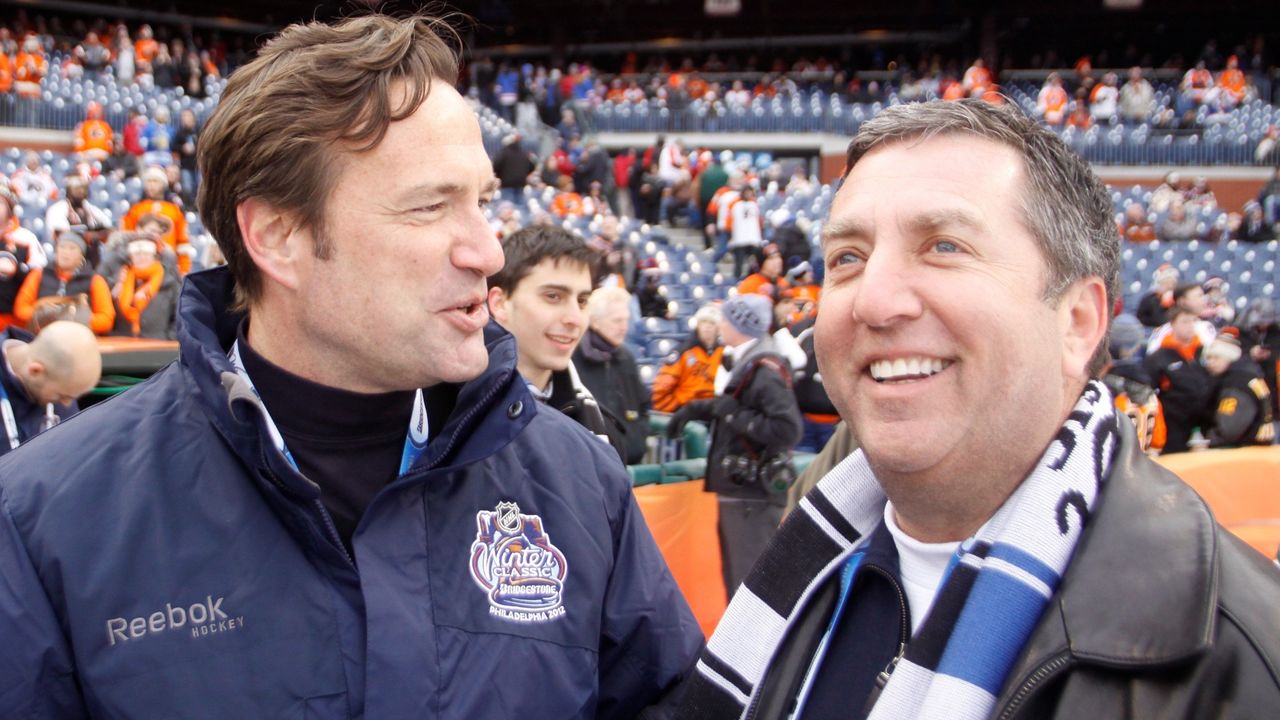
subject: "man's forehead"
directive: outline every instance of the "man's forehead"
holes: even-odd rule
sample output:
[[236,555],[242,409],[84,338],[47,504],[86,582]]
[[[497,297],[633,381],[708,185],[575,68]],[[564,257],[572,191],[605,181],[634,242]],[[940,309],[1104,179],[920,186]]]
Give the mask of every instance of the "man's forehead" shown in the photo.
[[[906,229],[921,232],[956,226],[972,229],[985,229],[982,202],[1003,191],[1013,194],[1000,199],[1020,213],[1023,201],[1020,185],[1022,162],[1013,149],[985,138],[950,133],[936,136],[918,137],[888,142],[866,153],[847,175],[832,204],[821,237],[821,242],[852,237],[869,237],[874,235],[876,214],[884,200],[875,193],[884,189],[886,180],[904,185],[904,191],[894,198],[895,222]],[[973,173],[935,172],[920,166],[919,159],[924,152],[942,154],[951,164],[962,163],[969,157],[982,164]],[[975,192],[974,182],[982,182],[981,194]]]
[[525,278],[517,287],[517,291],[526,287],[536,291],[549,287],[561,288],[576,293],[591,293],[593,286],[591,268],[586,264],[569,257],[547,257],[536,264]]

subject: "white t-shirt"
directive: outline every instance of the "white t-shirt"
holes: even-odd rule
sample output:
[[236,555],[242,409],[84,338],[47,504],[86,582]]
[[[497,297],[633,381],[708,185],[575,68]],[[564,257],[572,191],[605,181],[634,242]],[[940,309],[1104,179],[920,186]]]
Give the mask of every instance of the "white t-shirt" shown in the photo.
[[730,211],[733,221],[729,247],[756,247],[763,244],[762,228],[760,222],[760,212],[758,204],[753,200],[739,200],[731,205]]
[[897,525],[892,503],[886,501],[884,521],[894,540],[899,556],[900,574],[910,610],[911,630],[913,636],[927,616],[938,594],[943,576],[960,542],[924,543],[909,536]]

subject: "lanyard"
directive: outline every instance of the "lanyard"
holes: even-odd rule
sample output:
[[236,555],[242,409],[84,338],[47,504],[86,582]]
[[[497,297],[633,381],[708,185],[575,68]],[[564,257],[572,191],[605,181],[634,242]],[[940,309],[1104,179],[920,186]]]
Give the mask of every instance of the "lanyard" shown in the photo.
[[[21,442],[18,423],[6,391],[2,383],[0,383],[0,414],[3,418],[10,450],[15,450],[20,446]],[[61,418],[57,416],[53,404],[49,402],[46,407],[46,416],[41,431],[49,429],[60,422]]]
[[[425,450],[427,445],[429,427],[423,391],[419,388],[416,392],[414,404],[407,432],[398,475],[405,475]],[[267,423],[267,428],[275,447],[295,470],[300,470],[296,461],[286,446],[282,434],[263,405],[263,413]],[[238,373],[249,385],[257,398],[261,399],[242,362],[237,340],[233,345],[228,357]],[[3,404],[7,407],[7,398]]]
[[21,443],[18,426],[13,410],[12,405],[4,388],[3,384],[0,384],[0,415],[2,415],[8,438],[9,446],[10,450],[16,450]]

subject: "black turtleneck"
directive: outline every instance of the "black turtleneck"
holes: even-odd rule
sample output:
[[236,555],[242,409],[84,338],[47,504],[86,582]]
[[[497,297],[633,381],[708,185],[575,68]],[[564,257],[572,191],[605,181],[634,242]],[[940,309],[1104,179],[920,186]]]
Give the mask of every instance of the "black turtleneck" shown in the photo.
[[[321,385],[297,376],[273,364],[252,349],[246,339],[246,326],[242,324],[238,338],[244,366],[301,472],[321,487],[321,497],[348,552],[352,552],[352,536],[367,506],[379,490],[398,476],[407,430],[415,395],[413,390],[374,394],[363,394]],[[435,437],[444,418],[429,412],[430,434]]]

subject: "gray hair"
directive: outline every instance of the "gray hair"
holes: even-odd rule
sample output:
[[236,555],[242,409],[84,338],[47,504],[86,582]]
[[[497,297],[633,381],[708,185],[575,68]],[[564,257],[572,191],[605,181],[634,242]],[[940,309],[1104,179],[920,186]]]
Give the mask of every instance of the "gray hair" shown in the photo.
[[[1021,211],[1026,226],[1039,245],[1048,267],[1043,299],[1054,302],[1077,280],[1093,276],[1101,278],[1106,287],[1108,319],[1120,289],[1119,277],[1121,245],[1108,192],[1086,162],[1054,134],[1011,106],[995,106],[979,98],[894,105],[863,124],[848,148],[845,178],[861,158],[877,147],[895,142],[922,141],[944,134],[971,135],[1013,148],[1022,160],[1026,179]],[[1107,343],[1104,337],[1090,363],[1090,372],[1096,376],[1107,361]]]
[[631,294],[623,288],[615,286],[604,286],[593,291],[588,300],[586,309],[589,319],[597,319],[603,317],[613,306],[622,305],[630,308]]

